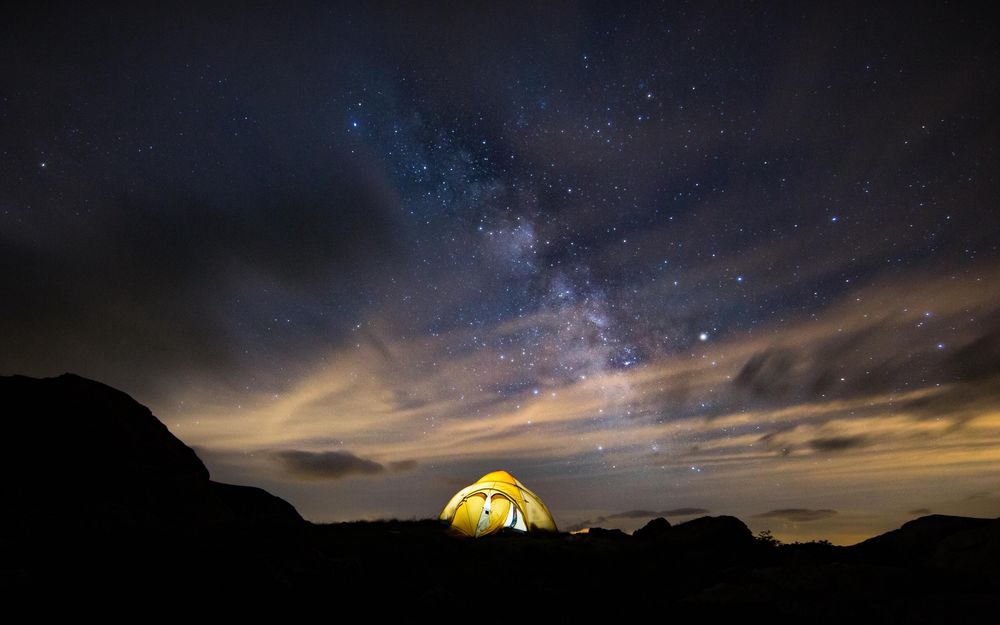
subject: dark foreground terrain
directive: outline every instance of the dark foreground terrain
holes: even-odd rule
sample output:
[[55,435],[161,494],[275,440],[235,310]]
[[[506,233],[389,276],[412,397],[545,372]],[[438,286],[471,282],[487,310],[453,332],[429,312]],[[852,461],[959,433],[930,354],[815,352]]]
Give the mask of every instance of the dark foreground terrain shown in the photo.
[[33,621],[56,614],[120,616],[139,623],[174,616],[282,614],[284,621],[302,613],[338,621],[350,618],[465,619],[475,622],[616,621],[629,614],[658,622],[726,617],[748,622],[1000,623],[1000,520],[934,515],[914,519],[898,529],[847,548],[818,543],[781,545],[757,537],[735,516],[702,517],[675,526],[657,518],[633,535],[599,528],[586,535],[503,535],[474,540],[454,536],[437,521],[396,521],[316,525],[302,520],[292,506],[260,489],[215,483],[193,451],[173,436],[147,409],[119,391],[74,375],[55,378],[0,377],[0,404],[3,408],[5,504],[0,525],[0,591],[7,609],[28,608]]

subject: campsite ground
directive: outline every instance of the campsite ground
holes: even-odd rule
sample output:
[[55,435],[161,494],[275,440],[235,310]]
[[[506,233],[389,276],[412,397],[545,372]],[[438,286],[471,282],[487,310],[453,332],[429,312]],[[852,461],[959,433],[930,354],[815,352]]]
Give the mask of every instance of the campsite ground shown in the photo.
[[55,595],[101,612],[123,609],[220,610],[232,615],[260,610],[313,613],[342,603],[380,617],[415,617],[457,610],[474,613],[476,622],[508,621],[512,611],[561,622],[616,620],[625,615],[652,615],[669,619],[735,617],[773,622],[988,623],[1000,612],[1000,567],[996,552],[1000,536],[1000,520],[931,516],[914,521],[897,536],[888,534],[853,548],[817,543],[781,545],[755,537],[734,517],[705,517],[644,537],[600,530],[581,535],[504,534],[476,540],[455,536],[437,521],[362,522],[322,525],[226,525],[184,535],[108,532],[101,536],[65,533],[41,549],[25,543],[3,569],[4,594],[50,610],[66,606],[45,600]]

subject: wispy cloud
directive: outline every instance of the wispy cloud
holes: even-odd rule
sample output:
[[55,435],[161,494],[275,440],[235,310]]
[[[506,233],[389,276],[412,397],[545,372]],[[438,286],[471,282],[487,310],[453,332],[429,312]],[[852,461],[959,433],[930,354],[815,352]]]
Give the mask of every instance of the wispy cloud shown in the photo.
[[787,508],[772,510],[754,515],[756,518],[769,519],[775,519],[796,522],[804,522],[815,521],[825,519],[837,514],[837,510],[827,509]]
[[298,479],[338,479],[353,475],[371,475],[391,471],[409,470],[416,466],[415,461],[397,461],[384,465],[369,459],[359,457],[347,451],[310,452],[298,450],[283,450],[273,454],[291,476]]
[[[339,350],[281,395],[219,397],[194,399],[190,403],[201,406],[198,427],[188,426],[183,437],[215,449],[300,449],[335,455],[285,458],[285,467],[295,476],[374,474],[396,463],[416,462],[427,470],[488,458],[572,467],[575,475],[632,475],[651,484],[671,484],[694,475],[721,490],[738,489],[743,482],[794,475],[798,488],[838,490],[846,484],[862,485],[891,474],[896,481],[981,475],[1000,469],[1000,386],[991,372],[989,355],[1000,335],[1000,306],[981,284],[1000,278],[995,272],[960,277],[923,277],[860,288],[823,311],[747,337],[697,342],[687,353],[663,353],[631,367],[594,367],[571,377],[555,368],[530,368],[530,356],[518,347],[522,333],[555,337],[567,319],[582,319],[584,309],[542,310],[529,319],[514,319],[487,329],[458,329],[434,338],[401,339],[371,319],[351,349]],[[559,347],[556,339],[540,342],[542,351]],[[998,319],[996,324],[966,323],[970,319]],[[352,458],[337,454],[350,448]]]

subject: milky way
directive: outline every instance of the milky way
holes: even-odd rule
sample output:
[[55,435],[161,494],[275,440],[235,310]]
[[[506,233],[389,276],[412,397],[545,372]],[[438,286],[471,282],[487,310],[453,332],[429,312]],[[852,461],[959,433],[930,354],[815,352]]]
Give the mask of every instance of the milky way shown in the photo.
[[637,527],[650,515],[733,514],[780,537],[853,542],[926,512],[1000,516],[1000,293],[997,125],[1000,56],[989,25],[971,13],[883,7],[822,11],[791,4],[733,10],[661,7],[330,8],[181,9],[52,10],[20,15],[0,27],[0,293],[0,374],[55,375],[69,370],[114,385],[144,402],[205,460],[216,479],[266,486],[314,520],[434,516],[457,488],[494,469],[508,469],[546,500],[561,526]]

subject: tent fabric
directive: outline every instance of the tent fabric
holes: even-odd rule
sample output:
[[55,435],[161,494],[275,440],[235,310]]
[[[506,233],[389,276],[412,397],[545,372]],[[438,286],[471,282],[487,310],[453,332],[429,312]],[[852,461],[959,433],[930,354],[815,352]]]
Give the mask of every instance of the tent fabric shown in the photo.
[[462,489],[451,498],[439,517],[464,534],[475,537],[491,534],[507,528],[530,532],[541,531],[558,531],[551,514],[541,499],[506,471],[494,471],[485,475],[476,482]]

